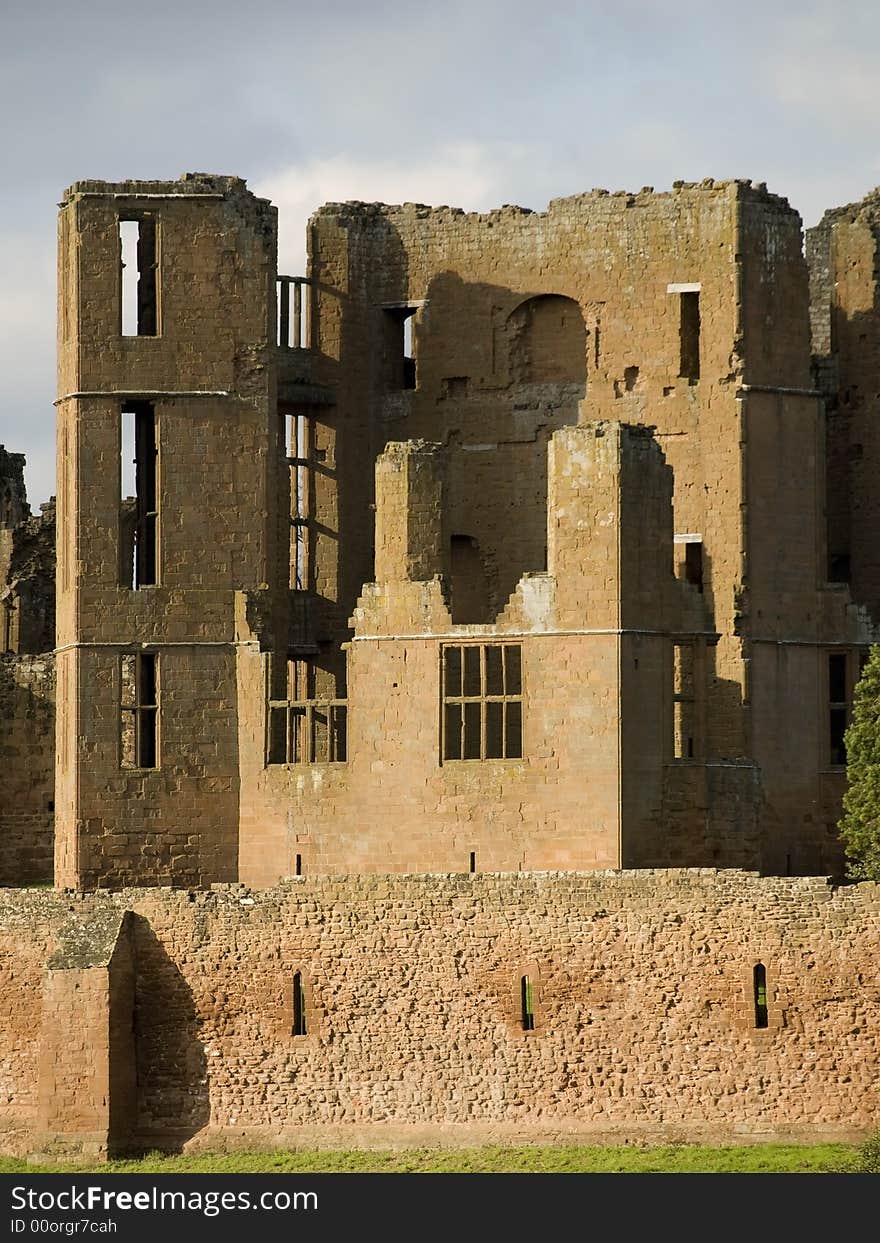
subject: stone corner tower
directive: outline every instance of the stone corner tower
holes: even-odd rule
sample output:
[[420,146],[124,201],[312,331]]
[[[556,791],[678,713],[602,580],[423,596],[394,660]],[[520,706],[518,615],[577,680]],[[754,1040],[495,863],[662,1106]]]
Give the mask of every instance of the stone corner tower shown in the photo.
[[275,537],[268,517],[275,510],[276,462],[274,285],[276,274],[276,216],[268,202],[253,196],[239,178],[190,174],[175,182],[77,182],[64,193],[59,222],[58,415],[58,694],[56,780],[56,885],[83,888],[137,884],[195,885],[236,879],[239,788],[234,593],[262,587],[270,580]]

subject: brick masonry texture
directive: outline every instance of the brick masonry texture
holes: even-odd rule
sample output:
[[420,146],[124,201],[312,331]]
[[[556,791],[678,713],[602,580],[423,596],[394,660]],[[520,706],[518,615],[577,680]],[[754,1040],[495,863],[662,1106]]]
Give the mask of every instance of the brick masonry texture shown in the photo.
[[[298,878],[268,892],[227,885],[200,893],[157,889],[94,895],[5,891],[0,904],[3,955],[0,973],[0,1122],[6,1149],[27,1152],[63,1115],[68,1138],[96,1144],[101,1081],[113,1072],[112,1032],[133,1024],[136,1085],[119,1088],[126,1105],[111,1122],[104,1101],[103,1135],[112,1145],[295,1143],[323,1144],[650,1139],[681,1140],[856,1139],[877,1123],[876,1074],[880,1025],[880,889],[869,884],[836,889],[820,878],[761,878],[741,871],[671,870],[664,871]],[[51,1109],[40,1059],[41,994],[43,1022],[55,1031]],[[753,969],[759,961],[767,970],[768,1026],[755,1028]],[[307,1034],[292,1035],[293,973],[303,975]],[[533,980],[535,1029],[521,1029],[521,976]]]
[[55,685],[54,656],[50,653],[39,656],[0,655],[0,762],[3,768],[3,796],[0,802],[0,884],[12,885],[52,881],[54,828]]

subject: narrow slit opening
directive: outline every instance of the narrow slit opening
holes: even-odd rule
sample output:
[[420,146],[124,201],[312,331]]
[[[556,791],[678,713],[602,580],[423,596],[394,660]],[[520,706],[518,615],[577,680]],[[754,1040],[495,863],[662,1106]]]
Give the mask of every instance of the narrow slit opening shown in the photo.
[[533,1031],[535,1026],[534,1011],[533,986],[529,976],[524,974],[521,978],[521,1018],[523,1031]]
[[293,1036],[303,1036],[307,1035],[305,998],[302,974],[296,971],[293,978]]

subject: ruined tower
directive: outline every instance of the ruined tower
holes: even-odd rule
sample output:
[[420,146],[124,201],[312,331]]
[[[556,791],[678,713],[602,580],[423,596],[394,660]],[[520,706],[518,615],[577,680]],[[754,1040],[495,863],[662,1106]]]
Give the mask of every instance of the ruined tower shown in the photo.
[[276,242],[275,211],[234,178],[191,175],[178,182],[76,183],[64,196],[59,225],[58,542],[58,668],[56,884],[89,887],[130,883],[196,884],[236,877],[239,792],[234,605],[236,593],[266,587],[275,546],[276,435],[272,313]]
[[876,632],[868,614],[827,577],[823,393],[812,384],[807,273],[798,214],[762,186],[735,181],[554,200],[543,214],[512,207],[481,215],[419,205],[328,204],[311,217],[307,276],[277,273],[274,210],[233,178],[188,175],[176,183],[77,183],[65,196],[60,225],[57,882],[76,885],[258,883],[305,872],[578,869],[717,865],[796,873],[836,871],[841,859],[835,827],[846,768],[842,740],[861,654]]

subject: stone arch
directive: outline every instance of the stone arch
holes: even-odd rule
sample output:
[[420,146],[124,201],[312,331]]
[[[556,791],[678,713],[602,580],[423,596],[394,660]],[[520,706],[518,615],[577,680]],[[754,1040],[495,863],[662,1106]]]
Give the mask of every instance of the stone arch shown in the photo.
[[517,306],[508,318],[509,368],[511,381],[521,383],[584,383],[586,376],[587,330],[581,308],[575,300],[561,295],[550,294],[531,297]]

